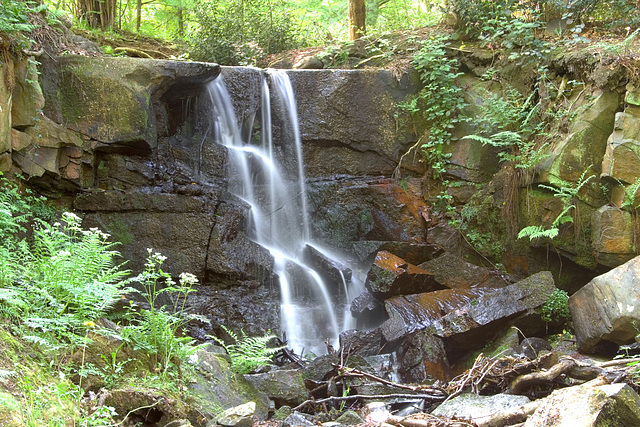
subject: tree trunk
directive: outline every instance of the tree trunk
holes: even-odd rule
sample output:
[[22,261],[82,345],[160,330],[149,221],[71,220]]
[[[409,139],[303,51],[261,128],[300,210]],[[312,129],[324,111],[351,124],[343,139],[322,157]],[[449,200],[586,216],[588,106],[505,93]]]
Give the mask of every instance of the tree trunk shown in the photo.
[[75,5],[75,13],[78,18],[87,22],[90,27],[99,28],[105,29],[113,27],[115,21],[117,0],[78,0]]
[[178,33],[180,37],[184,37],[184,10],[182,2],[183,1],[179,1],[178,4],[177,14],[178,20]]
[[136,7],[136,32],[138,33],[140,32],[141,18],[142,0],[137,0]]
[[353,41],[363,36],[366,32],[366,26],[365,21],[366,15],[365,4],[365,0],[349,0],[348,5],[349,40]]

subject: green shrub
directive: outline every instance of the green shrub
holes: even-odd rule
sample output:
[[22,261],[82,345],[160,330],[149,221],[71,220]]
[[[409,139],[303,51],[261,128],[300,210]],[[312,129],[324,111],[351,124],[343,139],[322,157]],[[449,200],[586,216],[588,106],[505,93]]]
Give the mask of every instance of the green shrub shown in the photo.
[[[179,375],[181,364],[201,347],[193,345],[195,341],[190,337],[184,335],[183,330],[187,323],[193,320],[208,322],[204,317],[188,313],[185,309],[187,296],[194,291],[193,286],[197,283],[197,279],[194,275],[187,273],[181,273],[179,283],[175,283],[170,274],[162,270],[162,264],[167,258],[149,248],[149,253],[144,271],[132,279],[142,285],[142,290],[132,289],[131,292],[139,294],[147,304],[143,307],[133,304],[127,316],[129,324],[123,327],[121,335],[124,341],[135,349],[141,349],[155,357],[154,361],[163,376],[171,372],[171,368],[176,368]],[[162,295],[167,296],[172,302],[171,307],[160,305],[158,299]]]
[[301,32],[288,9],[286,3],[278,0],[266,3],[255,0],[228,0],[224,1],[198,0],[194,9],[195,19],[198,24],[189,36],[191,48],[190,57],[194,60],[215,62],[225,65],[254,65],[255,61],[265,55],[280,52],[300,46]]
[[570,319],[570,312],[568,306],[568,295],[564,290],[556,289],[549,297],[545,303],[541,308],[541,319],[546,322],[563,323]]
[[241,374],[246,374],[255,371],[258,367],[270,365],[273,355],[285,347],[274,347],[270,348],[267,346],[270,341],[275,338],[275,335],[267,334],[263,336],[255,337],[248,337],[245,332],[241,330],[241,336],[239,336],[221,324],[222,329],[232,338],[233,344],[226,344],[222,339],[215,337],[211,337],[217,342],[226,350],[231,359],[231,369],[235,372]]

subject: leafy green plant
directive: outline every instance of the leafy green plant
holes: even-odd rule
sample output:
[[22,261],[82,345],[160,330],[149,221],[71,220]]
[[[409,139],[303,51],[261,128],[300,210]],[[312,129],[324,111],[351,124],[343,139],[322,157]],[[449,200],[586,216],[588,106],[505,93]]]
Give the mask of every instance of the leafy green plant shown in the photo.
[[[138,293],[147,303],[145,307],[138,307],[134,304],[128,314],[129,325],[124,326],[121,332],[122,338],[136,349],[142,349],[153,355],[157,366],[162,375],[170,374],[172,367],[177,369],[179,376],[182,362],[197,351],[200,347],[195,345],[193,339],[180,333],[188,322],[195,320],[203,322],[207,322],[206,318],[186,312],[186,299],[189,294],[196,291],[193,287],[197,282],[197,278],[189,273],[181,273],[179,283],[175,283],[170,274],[162,270],[162,265],[166,257],[148,248],[148,256],[144,271],[131,280],[140,283],[142,290],[134,289],[131,293]],[[171,307],[160,305],[158,300],[161,295],[165,295],[173,302]]]
[[540,310],[541,318],[544,322],[562,323],[566,322],[570,317],[570,313],[568,305],[568,300],[569,298],[567,292],[556,288],[549,297]]
[[518,234],[518,238],[522,238],[527,237],[531,240],[543,237],[551,239],[555,238],[559,233],[559,227],[564,224],[573,222],[574,220],[570,212],[576,208],[575,201],[579,192],[595,175],[586,176],[591,166],[589,166],[581,175],[580,179],[576,183],[572,183],[560,180],[560,188],[553,187],[548,185],[540,184],[539,187],[555,192],[554,197],[561,198],[563,205],[563,209],[554,220],[549,228],[541,225],[528,226],[522,229]]
[[227,344],[221,339],[217,337],[211,337],[226,350],[231,359],[231,368],[235,373],[244,374],[254,371],[259,367],[269,365],[273,356],[284,347],[268,347],[268,343],[276,337],[271,334],[266,334],[262,336],[254,337],[248,337],[242,329],[240,337],[223,325],[221,325],[222,329],[233,339],[233,344]]
[[[97,229],[84,230],[80,226],[80,218],[71,213],[63,213],[59,222],[50,224],[40,218],[51,213],[42,207],[43,201],[2,178],[0,196],[0,271],[2,275],[0,282],[0,299],[3,303],[2,314],[16,323],[16,327],[22,330],[23,338],[36,342],[46,349],[54,349],[72,345],[82,345],[87,327],[84,322],[95,320],[104,314],[127,290],[124,277],[127,273],[116,260],[119,254],[114,248],[114,244],[107,241],[108,236]],[[32,235],[28,240],[27,227]]]
[[[450,155],[445,149],[452,139],[452,131],[456,123],[467,120],[460,113],[466,104],[464,100],[463,91],[456,83],[457,78],[462,74],[457,71],[458,65],[456,59],[448,58],[446,54],[447,38],[442,36],[421,42],[423,47],[414,55],[413,62],[415,67],[419,73],[421,82],[423,87],[416,97],[397,105],[396,119],[407,117],[406,122],[411,124],[412,130],[418,135],[422,134],[416,143],[407,153],[417,148],[420,149],[433,177],[439,178],[445,170],[446,162]],[[402,162],[401,158],[398,169]]]
[[624,199],[621,206],[622,209],[627,209],[636,210],[640,207],[640,203],[636,204],[635,200],[639,190],[640,190],[640,178],[637,178],[634,183],[629,186],[625,189]]

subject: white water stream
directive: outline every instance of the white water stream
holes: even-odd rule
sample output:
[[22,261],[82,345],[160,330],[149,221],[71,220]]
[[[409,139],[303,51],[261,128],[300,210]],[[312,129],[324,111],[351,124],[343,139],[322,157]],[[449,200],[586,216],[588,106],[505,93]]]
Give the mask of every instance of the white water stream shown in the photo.
[[[346,264],[343,260],[311,240],[310,223],[300,134],[295,100],[290,80],[285,72],[270,70],[263,76],[261,99],[261,143],[252,142],[250,135],[244,140],[224,80],[220,76],[210,84],[209,89],[213,105],[216,130],[220,143],[228,148],[229,156],[229,191],[251,207],[250,225],[247,233],[257,243],[269,250],[274,259],[274,273],[278,276],[281,295],[281,330],[285,332],[288,346],[298,353],[311,352],[317,355],[326,353],[326,344],[339,348],[338,337],[341,332],[354,326],[349,309],[349,302],[363,290],[363,281],[356,273],[351,280],[346,280],[341,270],[342,283],[334,284],[326,283],[322,274],[302,259],[303,252],[309,245],[333,263]],[[278,111],[286,112],[286,117],[279,117],[290,131],[283,141],[273,141],[271,127],[275,102],[283,103]],[[283,151],[295,153],[296,159],[285,163],[296,167],[293,171],[285,169],[283,159],[277,155]],[[277,149],[291,143],[295,150]]]

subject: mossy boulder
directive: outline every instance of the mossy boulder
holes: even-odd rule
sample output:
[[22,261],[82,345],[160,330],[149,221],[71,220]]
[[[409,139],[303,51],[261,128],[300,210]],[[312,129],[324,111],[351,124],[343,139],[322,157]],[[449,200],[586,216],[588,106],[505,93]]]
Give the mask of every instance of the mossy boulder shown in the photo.
[[12,124],[13,128],[21,128],[35,124],[37,117],[45,102],[41,88],[38,82],[38,71],[36,67],[35,62],[27,58],[23,58],[15,65],[15,86],[13,90],[13,105],[11,110]]
[[600,176],[602,160],[604,156],[609,136],[613,130],[615,115],[619,105],[619,95],[614,92],[599,92],[594,95],[595,97],[592,103],[587,105],[584,110],[572,123],[568,136],[552,149],[551,157],[543,162],[543,175],[551,184],[562,186],[566,182],[578,182],[584,172],[588,171],[586,176],[593,175]]
[[64,56],[43,62],[42,85],[46,100],[44,111],[47,116],[73,130],[106,144],[116,144],[139,150],[148,151],[156,146],[158,134],[166,132],[168,124],[163,121],[158,122],[158,117],[166,119],[167,111],[162,106],[161,97],[170,91],[173,97],[185,96],[180,87],[194,89],[215,78],[220,71],[216,64],[188,63],[128,58]]
[[225,410],[249,402],[255,402],[256,406],[255,415],[257,420],[264,420],[267,416],[269,405],[269,400],[266,394],[258,390],[241,375],[231,371],[228,355],[217,352],[215,347],[210,346],[206,349],[200,350],[196,353],[198,361],[196,365],[197,375],[195,381],[189,384],[189,391],[201,413],[211,420]]
[[12,94],[10,90],[4,82],[8,81],[13,70],[13,63],[9,61],[7,62],[0,63],[0,83],[0,153],[6,152],[11,150],[11,118]]

